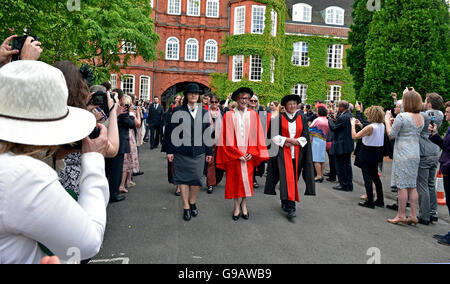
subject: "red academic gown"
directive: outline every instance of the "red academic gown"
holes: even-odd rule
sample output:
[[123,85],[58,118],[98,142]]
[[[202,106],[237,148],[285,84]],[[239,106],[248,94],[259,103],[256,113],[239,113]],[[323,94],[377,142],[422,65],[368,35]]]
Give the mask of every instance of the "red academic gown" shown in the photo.
[[[226,113],[223,118],[223,123],[221,135],[217,149],[217,157],[216,159],[217,167],[226,171],[226,181],[225,198],[228,199],[240,198],[253,196],[253,171],[255,166],[268,159],[268,153],[265,141],[265,137],[259,116],[254,110],[247,109],[245,116],[245,135],[244,140],[241,140],[240,134],[236,135],[239,131],[237,110],[233,110]],[[252,155],[252,159],[246,162],[239,159],[247,153]]]

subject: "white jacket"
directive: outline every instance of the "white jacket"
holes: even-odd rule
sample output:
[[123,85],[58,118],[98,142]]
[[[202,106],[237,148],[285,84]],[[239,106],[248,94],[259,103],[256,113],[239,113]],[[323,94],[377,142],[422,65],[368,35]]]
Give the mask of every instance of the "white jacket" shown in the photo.
[[106,209],[109,199],[109,188],[105,173],[105,165],[103,156],[98,153],[86,153],[81,156],[81,166],[80,196],[77,203],[60,184],[56,171],[43,162],[28,156],[5,153],[0,155],[0,264],[9,263],[16,263],[25,264],[38,263],[45,255],[38,246],[38,242],[42,243],[64,262],[78,258],[78,251],[80,260],[93,257],[99,252],[103,239],[106,223]]

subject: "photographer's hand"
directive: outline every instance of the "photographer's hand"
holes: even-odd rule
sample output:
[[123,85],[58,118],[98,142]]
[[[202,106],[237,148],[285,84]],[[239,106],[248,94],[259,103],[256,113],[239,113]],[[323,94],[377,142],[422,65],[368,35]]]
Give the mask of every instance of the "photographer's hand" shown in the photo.
[[102,121],[100,120],[104,120],[104,118],[102,114],[103,113],[101,113],[97,111],[93,112],[91,113],[93,113],[95,117],[97,122]]
[[18,54],[19,52],[19,50],[12,50],[11,46],[9,46],[9,42],[15,37],[18,37],[15,35],[13,35],[4,40],[3,44],[0,47],[0,67],[10,62],[12,57],[12,55]]
[[394,104],[396,104],[397,100],[398,102],[397,95],[396,93],[391,93],[392,97],[394,101]]
[[115,103],[114,99],[112,97],[111,99],[111,94],[114,94],[111,92],[107,92],[107,100],[108,108],[111,110],[113,107]]
[[387,111],[385,115],[385,124],[391,126],[393,124],[392,119],[392,115],[391,111]]
[[120,108],[119,115],[128,113],[129,112],[126,106],[124,105],[122,106],[120,106]]
[[404,91],[403,90],[403,95],[405,95],[408,91],[409,93],[409,88],[411,88],[411,91],[415,91],[414,87],[406,87]]
[[437,125],[435,124],[433,125],[429,124],[428,130],[431,134],[433,136],[437,134],[438,132]]
[[101,154],[105,157],[108,147],[108,143],[107,130],[105,126],[101,124],[97,124],[97,126],[100,130],[100,134],[98,138],[94,139],[89,139],[91,138],[87,137],[82,140],[82,147],[81,152],[82,154],[92,152],[96,152]]
[[38,41],[34,41],[33,37],[28,36],[26,40],[22,49],[21,54],[21,59],[24,60],[38,60],[43,50],[41,47],[41,43]]
[[46,256],[42,258],[40,264],[61,264],[61,263],[60,259],[56,256]]

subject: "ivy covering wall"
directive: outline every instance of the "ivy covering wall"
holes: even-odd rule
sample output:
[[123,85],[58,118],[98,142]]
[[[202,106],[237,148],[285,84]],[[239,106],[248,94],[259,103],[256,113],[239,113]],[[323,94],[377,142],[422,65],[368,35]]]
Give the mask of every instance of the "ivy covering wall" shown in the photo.
[[[250,55],[261,55],[263,67],[262,81],[258,82],[250,81],[247,76],[238,82],[231,81],[228,74],[215,73],[211,74],[211,86],[214,92],[224,99],[227,95],[242,86],[250,87],[259,97],[260,103],[265,104],[273,100],[280,101],[283,96],[290,94],[295,84],[308,84],[307,95],[307,102],[312,103],[316,100],[325,100],[330,86],[328,81],[339,81],[343,83],[341,91],[341,98],[354,102],[355,98],[352,77],[346,64],[346,52],[344,52],[343,69],[333,69],[327,67],[327,50],[329,44],[347,44],[347,40],[313,36],[285,35],[286,8],[285,1],[267,0],[257,0],[256,2],[266,4],[265,23],[265,29],[263,34],[253,34],[231,35],[225,37],[224,43],[221,47],[221,53],[229,56],[238,55],[244,55],[246,62]],[[293,50],[293,43],[298,41],[308,42],[310,66],[306,67],[294,66],[291,61]],[[272,8],[277,12],[277,33],[275,38],[271,34],[272,23],[271,16]],[[271,83],[271,62],[273,56],[275,60],[274,83]],[[232,65],[231,59],[228,64]],[[249,72],[244,70],[244,74]]]

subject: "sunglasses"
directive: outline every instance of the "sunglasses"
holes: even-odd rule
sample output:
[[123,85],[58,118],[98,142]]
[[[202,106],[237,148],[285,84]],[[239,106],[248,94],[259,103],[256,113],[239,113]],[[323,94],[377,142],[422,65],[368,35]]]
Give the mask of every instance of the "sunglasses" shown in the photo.
[[218,104],[220,102],[216,101],[210,101],[211,104]]
[[250,102],[259,102],[256,100],[250,100]]

